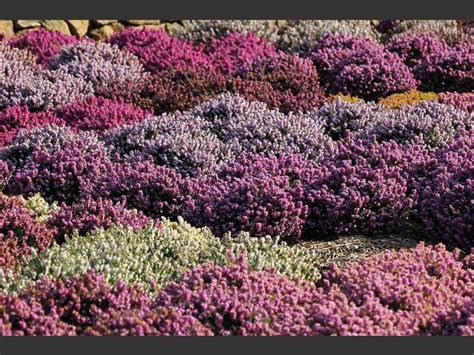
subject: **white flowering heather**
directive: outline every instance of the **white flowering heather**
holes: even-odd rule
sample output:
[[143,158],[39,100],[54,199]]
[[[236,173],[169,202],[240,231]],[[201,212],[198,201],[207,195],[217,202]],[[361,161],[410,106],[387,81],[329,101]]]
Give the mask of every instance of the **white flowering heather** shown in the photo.
[[12,142],[0,152],[0,159],[7,161],[11,165],[17,167],[21,167],[31,155],[34,151],[39,150],[51,152],[61,150],[66,143],[76,140],[86,142],[88,146],[93,146],[97,147],[102,144],[93,132],[81,132],[76,134],[68,127],[52,125],[46,125],[46,126],[29,130],[20,130],[18,134]]
[[390,112],[390,110],[381,105],[376,104],[372,102],[347,102],[337,98],[335,101],[326,103],[320,108],[307,113],[306,116],[311,118],[315,122],[322,125],[325,134],[329,135],[332,139],[337,140],[342,139],[347,131],[357,134],[366,130],[379,115]]
[[217,38],[225,36],[235,32],[245,34],[252,33],[259,37],[265,38],[271,42],[276,42],[278,37],[277,35],[278,27],[274,20],[187,20],[183,21],[183,27],[170,32],[171,34],[183,39],[190,40],[196,43],[207,43],[212,38]]
[[268,108],[266,104],[259,102],[251,102],[238,95],[224,93],[198,106],[190,111],[195,115],[209,122],[219,138],[229,146],[232,152],[237,155],[241,153],[249,153],[271,155],[276,155],[296,153],[312,159],[319,157],[323,149],[329,147],[333,141],[323,134],[323,126],[306,115],[294,113],[285,114],[277,110]]
[[121,51],[118,46],[100,42],[82,41],[76,44],[63,48],[56,57],[51,60],[49,67],[55,70],[62,69],[71,74],[91,82],[97,87],[103,87],[110,83],[119,81],[128,82],[135,82],[143,79],[146,75],[143,67],[136,56],[125,51]]
[[61,245],[56,244],[44,252],[31,258],[19,273],[14,284],[9,283],[8,278],[1,280],[0,289],[13,291],[29,283],[37,281],[43,276],[64,279],[73,275],[80,275],[91,269],[103,274],[109,283],[114,283],[120,279],[130,284],[137,284],[150,289],[152,279],[155,287],[160,288],[173,281],[177,281],[187,269],[209,262],[219,265],[226,265],[229,261],[228,256],[232,253],[237,254],[246,253],[251,270],[261,270],[274,267],[279,274],[289,277],[314,281],[320,276],[313,254],[309,249],[289,247],[275,238],[253,238],[243,232],[235,238],[227,236],[222,239],[216,237],[206,228],[200,229],[192,227],[180,218],[177,222],[164,221],[160,229],[150,227],[134,231],[130,228],[117,225],[107,230],[99,229],[92,234],[82,237],[74,235]]
[[25,199],[24,197],[20,196],[19,198],[27,209],[34,213],[37,220],[41,222],[46,222],[50,219],[52,214],[60,210],[60,208],[57,203],[49,203],[38,193],[34,195]]
[[380,37],[373,27],[370,20],[290,20],[286,27],[282,28],[279,34],[277,45],[284,50],[288,52],[296,52],[303,54],[315,46],[316,42],[322,37],[327,34],[346,34],[355,35],[363,37],[369,37],[376,40]]
[[434,34],[446,40],[447,42],[452,43],[456,42],[459,38],[461,33],[458,22],[455,20],[401,20],[396,25],[394,29],[394,37],[402,36],[410,34]]
[[92,86],[83,79],[79,77],[75,77],[62,70],[54,72],[43,69],[31,63],[28,55],[18,49],[16,52],[12,51],[0,51],[0,109],[10,106],[17,105],[25,105],[32,109],[41,110],[54,108],[91,95],[93,91]]
[[435,147],[440,146],[448,142],[458,131],[471,129],[474,121],[474,114],[463,111],[458,109],[453,106],[440,103],[433,101],[424,101],[414,106],[405,106],[397,110],[387,110],[387,114],[379,114],[366,131],[359,135],[363,137],[369,137],[376,134],[378,140],[394,140],[400,143],[406,143],[419,138],[427,147]]

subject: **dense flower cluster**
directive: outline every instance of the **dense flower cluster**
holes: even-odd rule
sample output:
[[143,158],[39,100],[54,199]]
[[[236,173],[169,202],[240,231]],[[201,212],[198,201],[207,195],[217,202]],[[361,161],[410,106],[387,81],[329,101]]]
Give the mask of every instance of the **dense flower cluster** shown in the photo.
[[170,68],[174,68],[178,69],[183,68],[212,68],[212,64],[208,56],[203,52],[203,48],[198,46],[193,45],[176,37],[170,36],[163,29],[153,30],[144,28],[140,30],[130,28],[114,34],[108,39],[109,43],[115,45],[124,50],[137,56],[146,70],[153,73],[157,73]]
[[420,214],[427,234],[440,238],[445,242],[461,247],[467,250],[474,246],[473,230],[474,222],[473,212],[474,196],[474,151],[473,142],[474,134],[472,130],[461,135],[447,146],[435,153],[435,159],[434,169],[424,187],[420,207]]
[[330,93],[340,93],[353,95],[368,99],[376,99],[397,92],[409,90],[415,87],[417,83],[409,69],[398,55],[394,54],[375,42],[367,38],[350,35],[325,35],[311,51],[309,56],[315,64],[321,76],[322,81]]
[[58,54],[62,47],[74,44],[77,42],[77,38],[73,36],[67,35],[57,31],[52,31],[41,28],[40,29],[29,31],[11,39],[8,44],[16,48],[27,49],[36,56],[36,62],[39,64],[45,65]]
[[365,20],[187,20],[125,29],[100,42],[42,29],[0,40],[0,335],[474,335],[473,142],[473,93],[472,21]]
[[54,237],[53,230],[43,223],[36,220],[34,214],[27,209],[18,198],[11,198],[1,194],[0,197],[0,269],[4,269],[13,266],[23,258],[32,254],[33,250],[40,251],[48,247],[52,244]]
[[253,64],[243,68],[237,73],[237,77],[231,84],[231,90],[242,95],[247,99],[266,102],[269,106],[279,108],[282,112],[297,111],[306,111],[314,107],[320,106],[325,98],[322,90],[319,86],[319,77],[318,73],[310,60],[301,58],[295,55],[291,56],[282,54],[276,57],[258,61]]

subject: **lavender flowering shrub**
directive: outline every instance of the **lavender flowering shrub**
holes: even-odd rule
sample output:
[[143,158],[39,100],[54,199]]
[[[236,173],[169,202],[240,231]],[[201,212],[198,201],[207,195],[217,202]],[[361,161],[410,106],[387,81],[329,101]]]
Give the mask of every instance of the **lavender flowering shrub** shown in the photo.
[[438,238],[449,244],[468,250],[473,246],[473,227],[474,223],[472,210],[474,201],[473,183],[474,169],[473,130],[458,135],[444,148],[434,152],[435,160],[434,168],[423,187],[420,205],[420,215],[428,238]]
[[358,96],[368,100],[372,100],[398,92],[409,90],[415,87],[417,83],[409,69],[403,62],[399,56],[390,52],[381,45],[367,38],[350,35],[325,35],[314,47],[309,54],[309,58],[312,59],[321,77],[322,82],[327,89],[329,93],[335,94],[340,93]]
[[164,29],[154,30],[144,28],[139,30],[129,28],[114,34],[108,39],[108,42],[127,52],[131,53],[138,57],[146,70],[152,73],[157,73],[172,68],[179,69],[183,67],[188,68],[204,68],[209,69],[214,68],[208,56],[204,52],[202,46],[194,46],[189,42],[167,34]]
[[226,144],[235,155],[242,153],[248,153],[268,155],[276,155],[297,153],[311,159],[319,157],[322,151],[331,145],[331,140],[323,134],[323,127],[311,117],[304,115],[290,113],[286,115],[273,109],[268,108],[266,104],[259,102],[246,101],[242,96],[225,93],[194,108],[191,112],[198,117],[210,122],[212,131],[216,133],[220,140]]
[[55,70],[62,70],[70,74],[92,83],[97,88],[105,86],[109,83],[116,81],[126,81],[135,82],[141,80],[146,76],[143,67],[136,56],[127,52],[120,50],[117,46],[99,42],[83,41],[63,48],[56,57],[52,58],[49,64],[50,69]]
[[93,93],[93,89],[90,83],[80,77],[75,77],[64,70],[50,71],[36,66],[34,57],[27,51],[9,47],[0,43],[0,71],[1,75],[0,88],[0,109],[10,106],[17,105],[24,105],[35,110],[47,110],[89,96]]
[[10,46],[22,49],[26,49],[33,53],[36,57],[36,63],[43,65],[47,65],[50,59],[54,58],[61,49],[63,47],[77,43],[77,38],[73,36],[67,35],[57,31],[48,30],[43,28],[39,28],[22,34],[19,36],[14,37],[8,42]]
[[245,67],[236,73],[236,78],[230,85],[230,91],[238,93],[247,99],[265,102],[270,106],[277,108],[286,113],[293,111],[306,111],[312,108],[320,106],[324,100],[324,94],[322,90],[319,86],[319,76],[317,70],[312,64],[310,60],[302,58],[296,55],[289,55],[281,54],[273,58],[263,59]]

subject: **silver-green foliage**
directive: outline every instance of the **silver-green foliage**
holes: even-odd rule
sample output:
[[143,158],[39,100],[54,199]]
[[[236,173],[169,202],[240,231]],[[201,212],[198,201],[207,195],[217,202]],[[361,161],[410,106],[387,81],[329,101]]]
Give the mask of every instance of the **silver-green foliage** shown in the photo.
[[291,247],[271,237],[255,238],[243,232],[236,239],[226,235],[223,239],[216,238],[207,228],[200,229],[192,227],[181,219],[177,222],[163,221],[161,229],[150,227],[135,231],[123,226],[116,226],[107,230],[99,229],[84,238],[74,234],[61,245],[55,245],[44,252],[30,259],[14,278],[0,277],[0,288],[12,293],[42,277],[63,279],[75,274],[82,274],[92,268],[104,274],[109,283],[113,283],[120,279],[124,280],[130,284],[137,284],[150,289],[160,288],[170,282],[178,280],[184,271],[200,264],[208,262],[223,265],[227,264],[229,253],[239,254],[246,253],[250,267],[256,270],[275,268],[281,275],[313,281],[319,278],[318,266],[312,252],[306,249]]

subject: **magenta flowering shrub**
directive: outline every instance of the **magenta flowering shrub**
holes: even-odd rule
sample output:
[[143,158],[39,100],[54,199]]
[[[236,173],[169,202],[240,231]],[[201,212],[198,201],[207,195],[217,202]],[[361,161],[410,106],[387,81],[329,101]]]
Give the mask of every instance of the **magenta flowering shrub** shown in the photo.
[[9,144],[16,136],[19,130],[24,129],[28,130],[33,128],[40,127],[50,124],[59,125],[65,125],[65,122],[60,118],[56,116],[51,112],[30,112],[27,106],[11,106],[0,111],[0,147]]
[[327,35],[318,42],[308,56],[314,63],[321,77],[321,81],[329,93],[335,94],[339,93],[361,97],[367,100],[374,100],[398,92],[407,91],[415,87],[417,83],[409,69],[403,62],[399,56],[390,52],[381,45],[368,38],[345,35]]
[[266,39],[257,37],[254,33],[242,34],[235,32],[219,38],[212,37],[206,51],[211,59],[214,66],[220,71],[226,74],[233,74],[242,68],[254,62],[269,59],[277,56],[277,50],[275,46],[269,43]]
[[190,67],[196,69],[201,68],[212,69],[213,65],[209,57],[205,54],[203,46],[193,46],[191,43],[169,35],[162,29],[154,30],[145,28],[138,30],[129,28],[113,34],[107,41],[111,44],[116,45],[121,49],[137,56],[146,70],[152,73],[158,73],[167,69],[173,68],[178,69]]
[[459,135],[449,143],[446,147],[434,152],[435,164],[423,187],[419,211],[422,222],[428,238],[437,238],[449,244],[468,250],[474,246],[473,230],[474,220],[473,214],[474,194],[474,153],[473,144],[474,133],[472,130]]
[[[55,230],[55,237],[57,242],[63,242],[66,235],[71,236],[75,231],[80,235],[84,235],[98,228],[102,228],[107,229],[114,225],[120,224],[135,229],[146,227],[151,222],[142,212],[126,209],[124,201],[115,203],[110,200],[99,198],[94,200],[89,196],[73,205],[72,206],[62,205],[60,210],[52,215],[49,226]],[[160,225],[157,222],[156,226]]]
[[0,197],[0,269],[5,269],[13,266],[20,261],[20,259],[26,257],[31,254],[33,249],[39,251],[43,250],[51,245],[54,239],[54,231],[44,224],[36,220],[34,214],[25,207],[18,198],[11,198],[1,194]]
[[375,140],[359,140],[349,137],[338,145],[336,153],[325,156],[317,161],[316,173],[306,188],[305,197],[309,212],[305,229],[308,238],[316,238],[347,234],[362,233],[369,234],[398,231],[407,225],[413,209],[417,202],[419,194],[417,180],[417,175],[429,161],[429,154],[425,147],[419,144],[400,145],[393,141],[379,143]]
[[70,204],[85,196],[89,195],[95,191],[96,185],[102,176],[109,173],[112,169],[112,163],[105,148],[100,146],[94,146],[80,140],[65,142],[63,148],[56,151],[38,150],[34,151],[24,166],[17,169],[6,188],[6,192],[18,195],[29,196],[39,192],[49,202],[57,201]]
[[446,50],[434,53],[426,58],[426,60],[417,65],[413,70],[414,75],[421,83],[421,89],[427,91],[433,91],[438,92],[447,91],[470,92],[474,91],[474,81],[473,72],[474,68],[473,43],[467,42],[446,49]]
[[242,231],[246,231],[256,237],[268,235],[279,236],[285,239],[298,239],[301,235],[308,211],[307,206],[303,203],[304,189],[303,181],[311,174],[311,164],[296,156],[283,156],[279,158],[271,157],[267,158],[258,156],[242,156],[235,162],[223,167],[216,175],[201,179],[192,184],[191,196],[187,201],[183,212],[185,219],[197,226],[206,226],[219,236],[227,232],[235,235]]
[[83,40],[75,44],[63,48],[56,57],[49,62],[49,68],[55,71],[61,70],[69,74],[92,83],[95,88],[101,88],[115,81],[128,82],[136,82],[145,78],[144,69],[137,57],[130,53],[121,50],[116,46],[110,45],[106,43],[87,41]]
[[131,104],[127,103],[122,100],[112,100],[100,97],[91,97],[83,101],[75,102],[69,105],[58,108],[54,113],[70,127],[76,130],[101,132],[108,129],[127,124],[131,124],[142,120],[153,112],[142,109]]
[[125,201],[125,206],[130,209],[136,209],[153,218],[166,217],[175,219],[180,215],[184,200],[188,192],[188,181],[173,169],[166,167],[158,166],[149,161],[137,161],[139,162],[118,164],[111,169],[104,177],[98,186],[93,196],[103,197],[118,202]]
[[421,244],[417,248],[398,251],[390,251],[349,264],[343,270],[333,267],[325,274],[320,282],[324,291],[320,301],[314,303],[309,317],[313,327],[313,334],[332,335],[472,335],[472,291],[474,276],[472,267],[460,257],[459,251],[449,252],[443,245],[427,246]]
[[26,49],[33,53],[36,57],[36,62],[42,65],[46,65],[51,58],[55,57],[62,47],[63,47],[77,43],[77,38],[73,36],[67,35],[57,31],[48,30],[43,28],[41,28],[24,33],[19,36],[15,36],[8,42],[10,46],[22,49]]
[[451,105],[461,110],[471,113],[474,111],[474,93],[466,93],[448,92],[444,92],[439,94],[439,102],[446,104]]
[[319,86],[319,77],[318,73],[310,60],[302,58],[296,55],[291,55],[281,54],[273,58],[263,59],[243,68],[236,73],[236,77],[230,84],[230,91],[240,94],[248,100],[255,101],[261,101],[268,104],[271,108],[277,108],[286,113],[293,111],[306,111],[312,108],[320,106],[324,100],[324,94],[322,90]]
[[407,66],[413,68],[417,65],[424,62],[431,55],[436,55],[448,49],[449,48],[448,44],[436,35],[420,34],[413,34],[393,38],[387,45],[386,48],[390,51],[399,55]]

